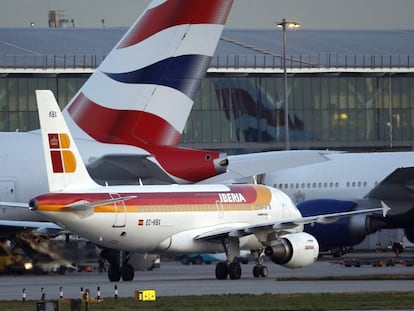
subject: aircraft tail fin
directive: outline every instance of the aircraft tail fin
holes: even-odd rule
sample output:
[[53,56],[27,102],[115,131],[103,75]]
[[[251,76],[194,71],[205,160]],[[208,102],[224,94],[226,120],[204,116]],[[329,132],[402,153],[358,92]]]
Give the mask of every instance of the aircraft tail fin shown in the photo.
[[[64,111],[65,116],[73,135],[78,138],[84,137],[106,143],[131,145],[146,149],[146,145],[167,146],[177,146],[195,99],[196,94],[204,78],[226,22],[233,0],[153,0],[142,14],[75,96]],[[103,122],[90,122],[90,115],[105,121]]]
[[48,90],[36,90],[36,98],[38,107],[44,153],[45,157],[49,187],[50,192],[72,189],[86,189],[99,187],[90,177],[83,162],[79,152],[69,131],[60,109],[52,92]]

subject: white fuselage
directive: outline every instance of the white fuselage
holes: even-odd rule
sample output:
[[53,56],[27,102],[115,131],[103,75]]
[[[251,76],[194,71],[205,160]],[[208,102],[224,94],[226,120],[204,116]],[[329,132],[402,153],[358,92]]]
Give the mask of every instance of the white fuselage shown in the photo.
[[[209,232],[226,228],[237,228],[281,220],[301,218],[300,213],[289,197],[275,189],[265,187],[270,195],[270,201],[264,203],[259,200],[252,204],[246,204],[239,202],[224,202],[220,198],[220,193],[229,193],[229,187],[223,185],[183,186],[172,185],[170,186],[143,186],[139,188],[135,187],[137,201],[131,200],[125,201],[126,206],[118,206],[115,212],[105,212],[95,209],[92,214],[73,211],[44,211],[38,210],[39,213],[54,222],[61,224],[69,230],[91,241],[104,247],[140,252],[214,252],[223,251],[223,244],[195,240],[194,237]],[[212,204],[199,204],[195,202],[187,204],[162,204],[140,205],[139,199],[144,193],[153,192],[160,193],[161,188],[161,192],[168,191],[172,196],[183,191],[196,192],[203,198],[203,193],[212,192],[216,193],[218,199]],[[240,239],[240,249],[255,249],[263,247],[254,234]],[[134,195],[124,187],[118,191],[111,186],[111,193],[115,192],[121,196]],[[303,227],[299,226],[291,230],[295,232],[302,231]],[[82,196],[78,193],[75,201],[82,200]],[[103,186],[102,191],[107,191]]]
[[[0,133],[0,142],[2,147],[0,151],[0,202],[13,202],[26,203],[32,198],[40,194],[48,192],[48,184],[40,131],[24,132],[4,132]],[[104,144],[91,140],[76,140],[76,143],[80,148],[83,161],[87,164],[104,155],[113,153],[134,154],[144,154],[148,155],[148,152],[136,147],[131,146]],[[7,220],[32,221],[44,221],[38,215],[27,209],[5,208],[0,207],[0,220]]]
[[335,199],[355,199],[362,198],[380,182],[397,168],[414,166],[414,152],[386,152],[382,153],[341,153],[327,154],[328,161],[283,170],[271,171],[267,173],[264,179],[265,184],[281,190],[288,194],[294,202],[298,203],[306,200],[326,198]]

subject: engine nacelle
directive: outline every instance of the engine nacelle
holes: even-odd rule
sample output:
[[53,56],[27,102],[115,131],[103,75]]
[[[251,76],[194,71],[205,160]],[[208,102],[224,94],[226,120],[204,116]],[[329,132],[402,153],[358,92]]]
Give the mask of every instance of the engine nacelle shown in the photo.
[[[305,225],[304,231],[312,235],[318,240],[321,250],[328,250],[338,248],[353,246],[362,242],[367,235],[383,228],[384,223],[377,220],[369,215],[362,214],[340,218],[335,223],[327,224],[313,223]],[[362,208],[357,202],[328,199],[318,199],[314,200],[309,200],[298,204],[298,208],[304,217],[322,214],[353,211]],[[364,206],[364,208],[371,208],[374,206]]]
[[319,245],[314,236],[304,232],[289,234],[284,236],[276,243],[271,246],[268,246],[265,250],[265,254],[276,264],[291,268],[298,268],[310,265],[317,260],[319,253]]

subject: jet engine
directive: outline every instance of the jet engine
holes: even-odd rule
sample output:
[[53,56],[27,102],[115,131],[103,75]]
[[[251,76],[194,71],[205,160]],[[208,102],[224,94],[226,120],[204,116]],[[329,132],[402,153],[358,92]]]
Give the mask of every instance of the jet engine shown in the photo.
[[[375,232],[385,226],[385,222],[382,220],[382,216],[378,217],[373,217],[368,214],[360,214],[338,219],[336,222],[328,224],[314,223],[308,224],[304,226],[304,231],[314,236],[319,243],[320,249],[324,251],[357,245],[362,242],[367,235]],[[314,200],[309,200],[298,204],[297,206],[303,217],[323,214],[345,212],[349,212],[361,208],[358,202],[327,199],[318,199]],[[377,206],[364,206],[364,208],[372,208]]]
[[276,264],[291,268],[298,268],[310,265],[317,260],[319,253],[319,246],[317,240],[311,235],[304,232],[287,234],[275,243],[265,248],[265,254]]

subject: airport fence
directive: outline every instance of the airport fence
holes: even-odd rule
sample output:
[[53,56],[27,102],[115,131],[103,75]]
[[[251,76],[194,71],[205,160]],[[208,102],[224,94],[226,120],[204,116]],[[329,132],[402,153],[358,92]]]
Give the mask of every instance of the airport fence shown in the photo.
[[[363,68],[367,69],[382,68],[405,68],[414,69],[414,54],[371,55],[328,53],[313,54],[289,55],[286,58],[286,67],[292,69],[312,69],[323,68],[354,69]],[[7,69],[93,69],[97,68],[107,55],[101,54],[11,54],[0,53],[0,68]],[[210,66],[212,68],[237,69],[283,69],[283,56],[264,51],[263,53],[242,55],[238,54],[220,55],[215,55],[212,60]]]
[[[321,53],[317,54],[312,54],[290,55],[286,55],[286,67],[292,69],[336,68],[352,69],[355,68],[414,68],[414,54],[380,55],[338,54],[340,53]],[[218,68],[251,68],[255,69],[262,68],[270,68],[283,69],[283,57],[280,55],[270,55],[252,54],[250,55],[218,55],[213,58],[211,66]]]

